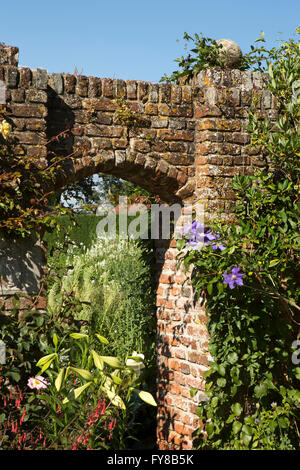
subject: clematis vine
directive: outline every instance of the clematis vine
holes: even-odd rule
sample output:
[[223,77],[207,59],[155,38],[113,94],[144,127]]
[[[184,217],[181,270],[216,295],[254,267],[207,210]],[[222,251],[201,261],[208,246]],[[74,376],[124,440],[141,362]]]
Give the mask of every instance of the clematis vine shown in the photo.
[[230,274],[227,274],[227,270],[223,275],[224,279],[223,284],[228,284],[230,289],[232,289],[238,285],[241,286],[243,285],[243,279],[244,274],[240,272],[240,267],[235,267],[234,269],[233,267]]

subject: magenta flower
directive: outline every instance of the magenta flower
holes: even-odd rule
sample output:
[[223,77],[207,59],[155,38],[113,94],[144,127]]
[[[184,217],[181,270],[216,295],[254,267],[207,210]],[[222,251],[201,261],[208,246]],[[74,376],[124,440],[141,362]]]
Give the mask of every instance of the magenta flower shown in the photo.
[[27,384],[29,388],[34,389],[38,389],[36,390],[42,389],[46,389],[49,384],[44,377],[40,376],[35,377],[29,378]]
[[232,289],[237,285],[241,286],[243,285],[243,281],[242,279],[244,275],[245,274],[238,272],[240,271],[240,267],[232,268],[232,269],[230,274],[227,274],[227,270],[223,275],[224,279],[223,284],[228,284],[230,289]]

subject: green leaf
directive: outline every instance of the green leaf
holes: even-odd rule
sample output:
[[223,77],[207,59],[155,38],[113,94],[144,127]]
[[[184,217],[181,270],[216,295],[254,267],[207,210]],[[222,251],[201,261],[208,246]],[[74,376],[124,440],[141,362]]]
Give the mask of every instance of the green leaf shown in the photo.
[[92,383],[93,382],[88,382],[82,386],[78,387],[79,388],[74,389],[74,396],[76,400],[80,395],[81,395],[83,391],[89,387]]
[[93,380],[93,376],[89,371],[85,369],[81,369],[72,367],[69,368],[86,380],[90,381]]
[[226,379],[224,378],[219,378],[217,381],[217,385],[222,388],[224,388],[226,385]]
[[279,426],[284,429],[287,429],[289,426],[289,419],[286,417],[282,416],[281,415],[278,419]]
[[123,382],[123,380],[119,377],[112,374],[111,376],[113,380],[113,382],[117,385],[121,385]]
[[152,406],[157,406],[157,404],[154,399],[152,395],[148,392],[144,391],[140,391],[136,390],[136,391],[138,394],[138,395],[143,401]]
[[88,338],[88,335],[80,333],[71,333],[70,336],[71,337],[74,339],[79,339]]
[[[93,383],[91,382],[87,382],[87,383],[73,390],[72,394],[73,394],[75,399],[79,398],[79,397],[85,389],[86,389]],[[67,398],[65,398],[62,403],[65,404],[69,402],[69,399]]]
[[181,239],[177,240],[177,248],[180,252],[181,251],[185,244],[185,240],[184,239]]
[[268,388],[266,384],[264,383],[258,384],[260,385],[255,386],[254,391],[255,396],[259,399],[268,394]]
[[252,429],[251,427],[247,425],[243,425],[241,433],[241,438],[244,443],[244,444],[248,446],[250,444],[252,437]]
[[57,391],[61,391],[60,390],[62,383],[64,375],[65,368],[61,369],[55,381],[55,386],[57,390]]
[[102,371],[104,368],[104,363],[100,356],[96,351],[92,350],[91,349],[92,358],[93,356],[94,363],[96,367],[97,368]]
[[299,381],[300,379],[300,367],[296,367],[295,370],[295,376]]
[[233,422],[235,418],[235,415],[234,414],[230,414],[227,420],[226,419],[226,423],[230,423],[229,424]]
[[120,361],[117,357],[111,356],[99,356],[99,357],[101,360],[109,365],[114,368],[121,368],[123,367]]
[[211,405],[214,409],[218,404],[218,400],[219,401],[218,397],[213,397],[211,401]]
[[227,357],[230,364],[235,364],[238,360],[238,356],[236,352],[233,352],[229,354],[228,357]]
[[106,345],[110,343],[109,342],[108,339],[103,336],[99,335],[101,334],[96,334],[96,336],[100,342]]
[[224,365],[222,364],[221,364],[217,366],[217,370],[219,374],[223,377],[225,377],[226,373],[226,369]]
[[57,348],[58,342],[58,340],[57,335],[54,333],[53,338],[53,343],[56,351]]
[[123,401],[120,396],[119,396],[110,390],[106,389],[104,389],[105,392],[112,404],[120,408],[125,410],[126,408],[126,407]]
[[42,374],[45,371],[49,368],[54,359],[54,357],[52,357],[49,361],[45,363],[41,369],[40,373]]
[[240,416],[242,412],[242,407],[240,403],[237,402],[235,403],[231,406],[232,411],[235,416]]
[[205,429],[209,437],[212,437],[214,430],[214,426],[213,422],[209,421],[210,422],[206,422],[205,427]]
[[242,423],[238,421],[234,421],[232,428],[234,434],[236,434],[240,431],[242,427]]
[[53,360],[56,355],[57,357],[57,354],[55,353],[54,353],[44,356],[38,361],[36,365],[39,367],[42,366],[47,363],[50,359]]

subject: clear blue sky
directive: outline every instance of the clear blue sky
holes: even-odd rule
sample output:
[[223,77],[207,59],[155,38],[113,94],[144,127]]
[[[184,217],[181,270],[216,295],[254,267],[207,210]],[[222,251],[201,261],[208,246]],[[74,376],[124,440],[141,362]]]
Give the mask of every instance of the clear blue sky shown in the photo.
[[192,35],[196,32],[215,39],[226,38],[235,40],[245,53],[263,29],[270,46],[275,45],[278,38],[287,39],[293,35],[296,28],[300,23],[300,0],[255,0],[251,2],[240,0],[105,0],[12,0],[1,3],[0,42],[20,47],[20,65],[44,68],[51,72],[73,73],[75,65],[82,74],[103,77],[144,80],[157,82],[164,73],[170,74],[176,67],[175,58],[184,54],[184,42],[182,38],[185,31]]

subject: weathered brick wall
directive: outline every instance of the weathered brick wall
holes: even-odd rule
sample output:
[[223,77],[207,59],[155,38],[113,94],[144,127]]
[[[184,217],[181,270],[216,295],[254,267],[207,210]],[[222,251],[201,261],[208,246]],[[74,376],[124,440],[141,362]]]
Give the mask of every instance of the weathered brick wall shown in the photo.
[[[190,85],[174,85],[60,74],[51,74],[39,69],[17,68],[17,48],[0,48],[0,84],[5,83],[6,90],[5,103],[0,104],[7,110],[19,150],[36,159],[37,165],[46,166],[48,158],[54,154],[67,157],[62,170],[51,186],[57,188],[98,172],[113,174],[133,182],[157,194],[166,202],[203,203],[209,218],[217,208],[229,213],[235,199],[229,185],[234,174],[248,174],[261,162],[260,148],[248,150],[247,117],[255,95],[257,112],[262,116],[276,117],[276,101],[265,88],[262,77],[259,73],[212,69],[199,73]],[[158,422],[157,429],[159,448],[192,448],[192,432],[198,425],[195,411],[198,401],[205,399],[203,373],[209,367],[208,340],[205,311],[200,299],[196,303],[188,276],[177,265],[176,240],[157,240],[156,245],[157,269],[158,274],[157,305]],[[54,136],[67,130],[67,137],[51,141]],[[189,397],[191,387],[200,390],[194,398]],[[185,221],[180,217],[177,230]]]
[[[174,448],[190,449],[192,445],[192,431],[200,425],[195,414],[197,403],[205,399],[203,374],[208,368],[211,357],[208,352],[208,344],[209,338],[206,327],[207,320],[201,299],[195,301],[190,281],[182,268],[178,271],[176,257],[178,253],[175,240],[170,243],[161,241],[157,245],[157,258],[160,274],[157,294],[158,390],[160,405],[158,411],[158,441],[161,449]],[[191,200],[205,205],[205,215],[209,218],[219,209],[224,210],[224,214],[229,214],[234,201],[234,195],[230,186],[234,174],[250,174],[256,166],[261,164],[260,148],[247,148],[251,138],[247,132],[248,114],[255,96],[257,101],[256,110],[261,117],[267,116],[271,119],[276,118],[276,102],[264,85],[263,78],[258,73],[233,70],[208,70],[195,77],[193,85],[195,133],[194,137],[195,147],[194,161],[195,181],[195,191]],[[200,391],[191,399],[190,388],[195,388]],[[178,220],[179,227],[183,225],[183,220]]]

